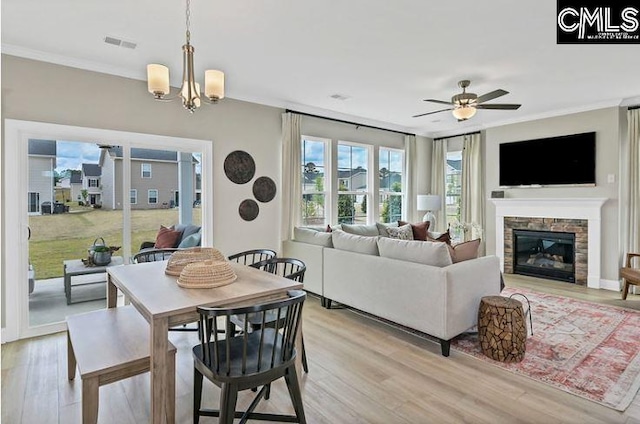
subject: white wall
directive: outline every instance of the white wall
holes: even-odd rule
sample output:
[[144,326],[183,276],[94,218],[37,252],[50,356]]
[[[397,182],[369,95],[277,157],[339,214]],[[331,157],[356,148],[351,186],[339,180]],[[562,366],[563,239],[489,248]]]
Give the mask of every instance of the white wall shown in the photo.
[[[619,227],[618,223],[619,201],[619,148],[621,141],[621,132],[624,110],[616,107],[591,111],[486,129],[484,138],[486,143],[485,157],[485,183],[487,198],[493,190],[499,190],[499,144],[517,141],[596,131],[596,187],[556,187],[534,188],[513,188],[505,190],[505,198],[608,198],[602,209],[602,241],[601,278],[609,280],[618,280],[619,258]],[[495,242],[495,208],[491,201],[487,201],[485,231],[487,254],[494,254],[496,249]],[[612,173],[615,178],[615,183],[609,183],[606,177]]]

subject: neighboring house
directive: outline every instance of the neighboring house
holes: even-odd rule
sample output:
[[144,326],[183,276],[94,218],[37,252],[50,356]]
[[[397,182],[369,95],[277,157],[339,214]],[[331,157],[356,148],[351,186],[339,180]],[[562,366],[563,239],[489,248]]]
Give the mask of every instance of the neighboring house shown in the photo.
[[[173,151],[131,148],[131,189],[129,194],[132,209],[151,209],[172,207],[179,205],[178,153]],[[122,209],[122,149],[118,147],[104,148],[100,156],[99,165],[102,171],[102,206],[106,209]],[[199,187],[196,176],[195,167],[198,162],[192,157],[191,165],[193,199],[198,199]]]
[[82,182],[82,190],[87,190],[88,195],[87,200],[88,204],[93,205],[102,203],[102,193],[101,180],[102,170],[98,164],[89,164],[83,163],[81,172]]
[[54,201],[55,192],[54,179],[54,170],[56,166],[56,140],[48,140],[30,139],[28,143],[28,156],[29,176],[27,200],[28,200],[28,212],[34,214],[42,212],[42,203],[49,202],[49,213],[51,213],[51,206]]
[[59,183],[56,187],[56,189],[60,188],[65,194],[63,195],[64,199],[62,200],[68,200],[75,201],[82,200],[81,194],[82,190],[82,171],[78,170],[72,170],[70,176],[65,177],[61,179]]

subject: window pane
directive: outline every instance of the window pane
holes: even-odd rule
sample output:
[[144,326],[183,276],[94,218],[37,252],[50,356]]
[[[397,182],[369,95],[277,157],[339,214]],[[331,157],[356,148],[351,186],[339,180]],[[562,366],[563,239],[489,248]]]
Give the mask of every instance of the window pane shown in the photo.
[[302,215],[302,223],[305,225],[324,225],[325,221],[325,198],[324,194],[303,194]]
[[451,231],[453,238],[458,239],[462,238],[461,230],[459,225],[461,218],[461,179],[462,175],[461,168],[462,162],[461,151],[447,152],[446,187],[446,214],[447,224],[451,226]]
[[338,191],[356,191],[367,192],[367,175],[368,149],[365,147],[354,146],[343,144],[338,144]]
[[379,206],[380,208],[380,221],[386,223],[395,222],[402,219],[402,195],[381,194],[380,199],[381,202]]
[[158,201],[158,191],[156,190],[149,190],[148,193],[148,203],[151,204],[156,204]]

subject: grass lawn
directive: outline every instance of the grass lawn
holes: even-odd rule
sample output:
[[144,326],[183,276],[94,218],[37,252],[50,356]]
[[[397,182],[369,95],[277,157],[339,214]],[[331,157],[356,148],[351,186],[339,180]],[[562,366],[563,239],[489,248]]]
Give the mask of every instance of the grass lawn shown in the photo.
[[[63,276],[63,261],[69,259],[77,259],[86,258],[88,254],[88,249],[97,237],[103,237],[107,245],[114,246],[122,246],[122,211],[85,208],[71,205],[70,213],[47,215],[35,215],[29,217],[29,224],[31,231],[31,238],[29,244],[29,253],[31,264],[35,267],[36,279],[43,279]],[[160,225],[175,225],[178,221],[178,209],[154,209],[152,210],[132,210],[132,220],[132,252],[136,253],[142,241],[154,241]],[[193,224],[201,225],[201,209],[195,208],[193,216]],[[113,255],[122,255],[121,250]]]

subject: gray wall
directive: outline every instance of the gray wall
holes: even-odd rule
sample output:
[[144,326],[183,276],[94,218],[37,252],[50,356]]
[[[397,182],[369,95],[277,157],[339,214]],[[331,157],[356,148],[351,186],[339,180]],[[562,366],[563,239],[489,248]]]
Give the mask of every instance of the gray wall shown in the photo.
[[[204,105],[194,114],[187,113],[179,102],[162,103],[153,101],[144,82],[10,56],[2,55],[2,119],[15,119],[188,138],[213,140],[213,183],[214,208],[213,229],[214,244],[226,254],[257,247],[279,249],[279,193],[272,202],[260,205],[260,215],[252,222],[243,221],[238,214],[238,206],[242,200],[253,197],[250,184],[236,185],[227,179],[223,171],[223,162],[228,153],[239,149],[249,152],[256,161],[256,177],[269,176],[280,188],[280,171],[281,109],[228,99],[215,106]],[[3,293],[5,279],[3,274],[2,279]],[[2,222],[3,226],[13,224]],[[1,204],[7,205],[5,198]]]
[[[498,167],[499,151],[499,144],[509,142],[571,134],[596,131],[596,187],[556,187],[534,188],[513,188],[505,190],[505,198],[608,198],[602,209],[602,241],[601,278],[609,280],[618,280],[619,258],[618,197],[619,177],[619,154],[621,139],[621,125],[627,120],[621,117],[625,112],[620,108],[614,107],[486,129],[484,138],[486,142],[485,159],[485,187],[488,198],[492,190],[499,190],[499,171]],[[486,201],[486,220],[485,231],[487,254],[495,254],[495,207],[491,201]],[[608,174],[615,175],[615,183],[607,183]]]

